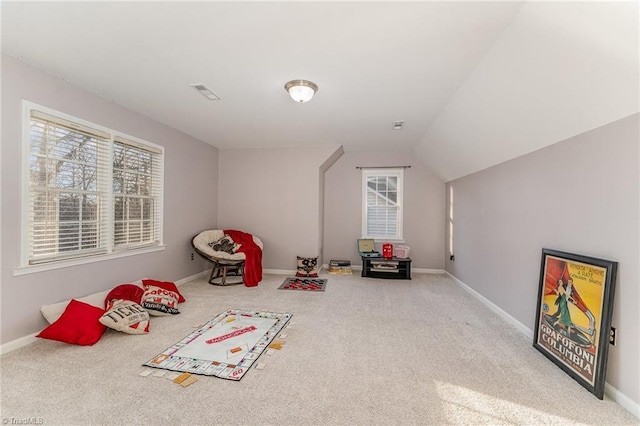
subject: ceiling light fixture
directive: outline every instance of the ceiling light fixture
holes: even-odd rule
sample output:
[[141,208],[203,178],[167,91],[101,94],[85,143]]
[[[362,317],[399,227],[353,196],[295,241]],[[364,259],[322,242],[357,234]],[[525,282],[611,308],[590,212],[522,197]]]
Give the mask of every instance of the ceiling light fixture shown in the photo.
[[317,85],[311,81],[298,79],[299,80],[292,80],[285,84],[285,89],[289,94],[294,101],[301,103],[307,102],[312,99],[312,98],[318,89]]

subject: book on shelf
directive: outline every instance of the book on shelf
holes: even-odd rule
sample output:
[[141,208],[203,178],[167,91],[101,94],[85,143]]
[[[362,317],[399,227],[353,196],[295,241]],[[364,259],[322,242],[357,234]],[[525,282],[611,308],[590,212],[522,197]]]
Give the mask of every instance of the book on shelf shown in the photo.
[[371,272],[388,272],[399,273],[399,263],[396,261],[387,261],[381,260],[383,261],[371,261]]
[[331,260],[329,263],[329,274],[343,274],[347,275],[352,274],[351,262],[348,260]]

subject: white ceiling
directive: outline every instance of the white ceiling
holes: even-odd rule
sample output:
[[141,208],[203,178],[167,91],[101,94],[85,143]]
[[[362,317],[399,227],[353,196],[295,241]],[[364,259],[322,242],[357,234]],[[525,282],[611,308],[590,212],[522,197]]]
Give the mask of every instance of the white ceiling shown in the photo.
[[[413,151],[444,180],[454,179],[638,112],[638,3],[548,2],[361,2],[2,2],[2,52],[59,76],[83,88],[222,149],[343,144],[345,151]],[[316,97],[307,104],[295,104],[282,88],[289,79],[309,79],[320,86]],[[188,85],[202,82],[223,99],[209,102]],[[405,119],[405,130],[392,131],[392,122]]]

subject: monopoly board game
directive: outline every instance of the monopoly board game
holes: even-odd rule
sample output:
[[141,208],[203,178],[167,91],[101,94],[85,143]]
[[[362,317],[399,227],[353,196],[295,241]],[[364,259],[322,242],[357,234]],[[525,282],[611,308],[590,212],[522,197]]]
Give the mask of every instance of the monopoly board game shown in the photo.
[[230,380],[240,380],[267,347],[292,317],[290,313],[264,312],[231,309],[220,314],[196,330],[143,365],[156,368],[202,375],[214,376]]

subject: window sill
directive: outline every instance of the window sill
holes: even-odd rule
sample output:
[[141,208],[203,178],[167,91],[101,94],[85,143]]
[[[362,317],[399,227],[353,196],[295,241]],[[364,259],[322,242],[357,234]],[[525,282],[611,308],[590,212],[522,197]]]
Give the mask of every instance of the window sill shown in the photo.
[[108,254],[91,256],[68,260],[36,265],[22,266],[15,268],[13,272],[13,276],[18,276],[58,269],[86,264],[91,263],[105,261],[125,257],[161,251],[165,250],[166,246],[164,245],[157,246],[149,247]]
[[406,240],[402,239],[381,239],[375,238],[373,243],[377,243],[384,244],[382,243],[400,244],[404,244]]

